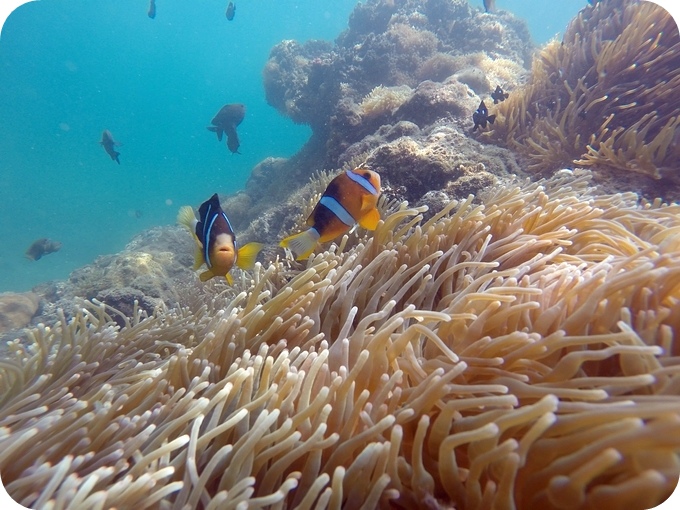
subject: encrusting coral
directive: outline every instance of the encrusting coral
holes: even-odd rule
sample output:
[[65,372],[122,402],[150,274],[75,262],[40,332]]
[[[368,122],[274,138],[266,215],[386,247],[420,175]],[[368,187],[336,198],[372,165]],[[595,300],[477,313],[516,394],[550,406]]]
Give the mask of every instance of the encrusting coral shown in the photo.
[[671,15],[654,3],[629,0],[603,0],[583,9],[567,28],[562,43],[554,41],[546,46],[534,61],[529,83],[492,111],[497,117],[489,136],[505,143],[529,157],[529,169],[541,171],[572,165],[637,172],[656,179],[667,178],[680,179],[680,148],[676,134],[680,121],[680,33]]
[[294,270],[282,262],[256,267],[251,280],[243,274],[234,290],[196,300],[194,307],[160,312],[140,321],[141,311],[120,330],[102,308],[85,307],[71,320],[33,330],[31,345],[11,344],[12,355],[0,363],[0,474],[12,498],[31,508],[451,508],[649,508],[664,500],[674,488],[680,472],[680,346],[675,335],[680,329],[680,206],[656,202],[639,205],[635,194],[595,196],[586,177],[564,172],[548,181],[497,189],[476,206],[471,199],[450,205],[425,222],[419,210],[403,205],[383,220],[375,232],[350,243],[348,238]]

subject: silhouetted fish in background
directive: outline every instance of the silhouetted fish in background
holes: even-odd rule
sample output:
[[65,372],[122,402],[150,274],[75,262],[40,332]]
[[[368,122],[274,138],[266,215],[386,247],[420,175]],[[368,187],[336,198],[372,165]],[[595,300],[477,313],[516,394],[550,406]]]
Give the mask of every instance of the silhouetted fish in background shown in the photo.
[[40,238],[32,243],[25,253],[25,256],[30,259],[35,261],[40,259],[45,255],[59,251],[62,245],[60,242],[51,240],[47,238]]
[[474,132],[478,127],[485,128],[487,127],[487,122],[491,124],[495,121],[495,115],[488,115],[488,111],[485,105],[483,100],[482,100],[477,110],[473,114],[474,126],[472,130]]
[[113,148],[120,145],[120,143],[116,142],[113,137],[109,130],[104,130],[102,134],[102,139],[100,143],[104,148],[107,153],[111,158],[113,160],[120,164],[119,157],[120,153]]
[[156,14],[156,7],[155,0],[150,0],[149,8],[147,13],[149,18],[154,19]]
[[234,17],[235,13],[235,5],[233,2],[229,2],[225,13],[227,20],[231,21]]
[[503,101],[509,97],[509,94],[503,91],[499,84],[494,91],[491,95],[491,98],[494,99],[494,104],[496,104]]
[[218,141],[221,141],[224,132],[227,136],[227,146],[232,153],[239,153],[238,150],[240,143],[236,128],[243,120],[245,113],[245,105],[238,103],[233,104],[228,104],[222,107],[212,120],[212,126],[208,126],[207,129],[217,134]]
[[491,12],[495,11],[495,0],[483,0],[483,4],[485,9],[485,12]]

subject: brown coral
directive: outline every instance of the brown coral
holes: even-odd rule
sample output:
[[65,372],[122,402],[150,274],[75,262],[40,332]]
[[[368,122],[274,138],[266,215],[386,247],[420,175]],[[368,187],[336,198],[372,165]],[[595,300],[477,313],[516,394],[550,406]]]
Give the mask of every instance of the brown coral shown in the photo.
[[676,130],[680,123],[680,36],[674,20],[664,9],[652,3],[627,0],[604,0],[582,10],[569,26],[562,42],[551,42],[534,60],[530,83],[492,111],[498,116],[490,137],[505,142],[528,156],[530,168],[537,171],[552,170],[568,164],[637,172],[656,179],[667,177],[679,179],[680,146],[677,142]]

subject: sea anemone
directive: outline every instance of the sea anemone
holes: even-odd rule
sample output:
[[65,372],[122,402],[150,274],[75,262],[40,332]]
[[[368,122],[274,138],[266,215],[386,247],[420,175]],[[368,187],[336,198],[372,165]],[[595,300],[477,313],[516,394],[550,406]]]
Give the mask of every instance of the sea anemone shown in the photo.
[[574,165],[639,173],[655,179],[666,178],[679,179],[680,146],[677,142],[676,130],[680,125],[680,72],[680,36],[677,25],[669,13],[654,3],[628,0],[603,0],[585,8],[568,26],[562,42],[552,41],[535,58],[529,83],[492,111],[498,117],[488,136],[518,150],[529,158],[529,170],[544,171]]
[[393,87],[385,87],[381,85],[372,89],[371,92],[364,97],[359,105],[359,109],[363,117],[368,118],[374,118],[385,115],[391,115],[412,96],[413,90],[409,87],[404,85]]
[[451,508],[650,508],[669,496],[680,474],[680,348],[674,335],[680,328],[680,206],[657,202],[639,204],[636,194],[595,196],[587,177],[565,171],[548,181],[498,188],[475,205],[470,197],[423,221],[419,211],[404,204],[356,243],[343,241],[295,268],[279,262],[256,267],[251,277],[238,279],[234,289],[211,295],[206,288],[191,307],[155,313],[142,321],[139,310],[119,329],[104,306],[85,305],[72,320],[32,330],[30,344],[10,343],[11,355],[0,363],[0,474],[13,499],[31,508]]

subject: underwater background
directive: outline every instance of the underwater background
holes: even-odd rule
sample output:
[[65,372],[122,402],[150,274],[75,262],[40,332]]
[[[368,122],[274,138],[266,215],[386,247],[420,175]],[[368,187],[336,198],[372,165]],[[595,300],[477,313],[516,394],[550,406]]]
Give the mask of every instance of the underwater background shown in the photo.
[[[299,150],[311,133],[309,127],[295,124],[266,103],[261,74],[271,48],[282,40],[334,39],[344,30],[356,1],[338,0],[332,2],[264,0],[238,2],[234,20],[225,19],[226,1],[157,0],[156,19],[148,18],[146,0],[43,0],[22,5],[5,21],[0,38],[0,214],[0,291],[24,291],[43,281],[67,278],[70,272],[101,255],[121,251],[133,235],[153,226],[173,224],[180,205],[198,205],[213,193],[232,194],[243,188],[252,168],[266,157],[289,157]],[[585,5],[585,0],[538,1],[500,0],[496,8],[510,11],[527,20],[534,42],[539,46],[564,30],[569,20]],[[223,104],[239,101],[247,106],[246,116],[238,130],[241,142],[240,154],[232,154],[205,128]],[[34,240],[45,237],[62,243],[61,251],[32,262],[23,255]],[[99,143],[103,129],[110,130],[120,146],[120,166],[110,159]],[[470,2],[482,10],[482,0]]]

